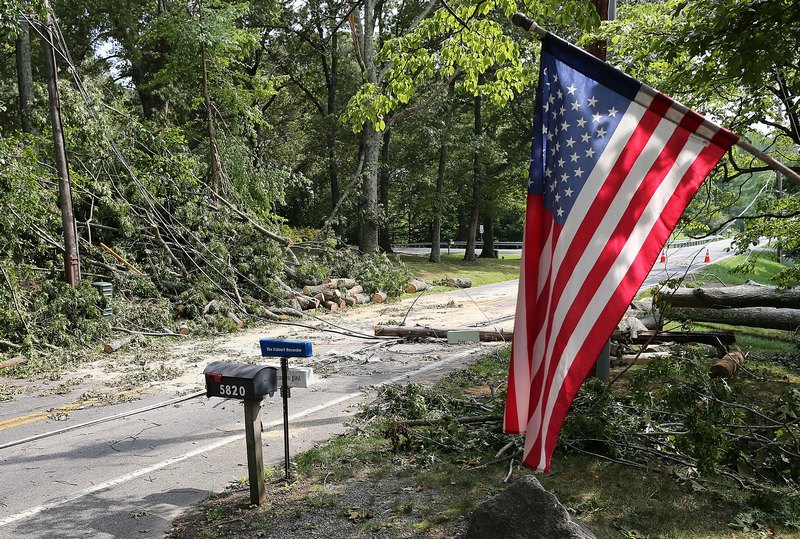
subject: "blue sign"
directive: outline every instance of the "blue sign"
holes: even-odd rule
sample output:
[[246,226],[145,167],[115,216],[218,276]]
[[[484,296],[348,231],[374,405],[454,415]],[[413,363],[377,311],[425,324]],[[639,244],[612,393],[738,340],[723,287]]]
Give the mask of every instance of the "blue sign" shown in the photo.
[[277,339],[270,339],[264,338],[260,340],[261,355],[265,357],[267,356],[286,357],[308,357],[312,355],[312,343],[308,341],[293,341]]

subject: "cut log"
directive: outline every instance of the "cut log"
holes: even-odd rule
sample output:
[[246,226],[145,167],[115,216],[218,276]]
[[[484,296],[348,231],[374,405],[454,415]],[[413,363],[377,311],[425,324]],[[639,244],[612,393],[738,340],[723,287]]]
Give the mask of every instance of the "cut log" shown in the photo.
[[190,329],[186,323],[183,323],[179,325],[178,332],[182,335],[187,335],[190,333]]
[[360,294],[364,292],[363,287],[360,285],[354,285],[354,286],[347,289],[345,295],[350,296],[356,296],[354,295]]
[[657,299],[675,307],[687,308],[758,307],[766,307],[800,309],[800,287],[785,289],[749,282],[748,284],[728,287],[694,288],[679,288],[673,292],[660,294]]
[[[428,337],[446,339],[448,331],[454,331],[454,329],[442,329],[414,326],[415,327],[397,326],[374,326],[374,335],[379,336],[416,337]],[[513,338],[513,332],[502,330],[496,331],[489,331],[483,330],[479,331],[479,337],[482,342],[509,341]]]
[[637,344],[665,342],[688,343],[699,343],[708,344],[716,346],[733,344],[735,341],[735,333],[731,331],[706,331],[684,332],[660,331],[639,331],[635,338],[631,338],[627,332],[621,332],[617,331],[612,334],[612,339]]
[[332,300],[337,299],[342,296],[338,289],[332,287],[327,284],[321,284],[323,285],[311,286],[305,286],[303,289],[303,294],[316,297],[318,294],[322,294],[326,300]]
[[105,344],[103,348],[104,352],[109,354],[114,352],[129,343],[130,343],[133,338],[133,335],[127,335],[122,337],[115,339]]
[[318,308],[320,304],[319,300],[305,295],[297,295],[296,299],[300,306],[301,310],[309,310]]
[[344,296],[342,299],[343,302],[345,302],[346,306],[350,307],[355,305],[356,303],[356,298],[348,295],[349,296]]
[[640,364],[648,363],[650,360],[667,357],[671,356],[670,352],[645,352],[640,354],[625,354],[617,358],[611,358],[610,363],[611,367],[624,366],[629,365],[633,363]]
[[732,350],[716,362],[710,369],[709,375],[713,378],[732,378],[735,374],[737,370],[745,361],[745,356],[738,350]]
[[693,308],[673,308],[667,314],[670,319],[682,321],[711,322],[743,326],[795,331],[800,325],[800,309],[794,309],[767,307],[749,307],[745,308],[715,309]]
[[342,310],[346,309],[347,305],[348,306],[346,301],[344,298],[340,298],[337,300],[333,300],[339,305],[339,309]]
[[371,297],[367,294],[363,293],[358,293],[352,296],[351,297],[355,300],[356,304],[365,304],[370,302],[371,301]]
[[375,303],[382,303],[387,300],[388,296],[387,293],[383,292],[377,292],[371,296],[371,300]]
[[338,311],[340,307],[338,302],[327,300],[325,300],[322,304],[324,307],[332,311]]
[[428,289],[429,285],[423,281],[414,279],[407,285],[405,289],[406,293],[414,293],[422,291]]
[[355,287],[357,283],[355,279],[349,278],[340,278],[332,279],[334,278],[325,279],[324,284],[328,284],[331,288],[348,289]]
[[231,321],[235,324],[238,329],[242,329],[245,327],[245,323],[234,313],[232,312],[228,312],[227,315]]
[[448,286],[460,288],[470,288],[472,285],[471,279],[465,278],[449,278],[447,280]]

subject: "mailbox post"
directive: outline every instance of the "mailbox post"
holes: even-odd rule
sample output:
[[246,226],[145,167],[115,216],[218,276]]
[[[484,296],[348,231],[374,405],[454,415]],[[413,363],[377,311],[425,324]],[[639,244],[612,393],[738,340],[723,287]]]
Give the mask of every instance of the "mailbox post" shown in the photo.
[[312,372],[310,368],[295,370],[290,378],[288,362],[288,357],[309,357],[312,353],[312,343],[307,341],[290,341],[264,338],[260,340],[260,345],[262,356],[280,357],[281,375],[281,393],[283,404],[285,474],[286,481],[290,481],[290,464],[288,418],[288,399],[291,395],[290,388],[294,386],[307,388],[311,381]]
[[273,395],[277,387],[277,368],[270,366],[240,364],[217,361],[211,363],[204,369],[207,397],[237,398],[243,400],[245,412],[245,421],[250,499],[251,504],[260,505],[266,498],[264,484],[262,443],[261,439],[262,425],[260,417],[261,401],[265,395]]

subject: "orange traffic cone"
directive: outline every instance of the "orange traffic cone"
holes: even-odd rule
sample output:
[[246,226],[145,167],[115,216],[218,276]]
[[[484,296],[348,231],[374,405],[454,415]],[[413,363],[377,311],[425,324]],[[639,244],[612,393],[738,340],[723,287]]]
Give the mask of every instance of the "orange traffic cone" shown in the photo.
[[707,249],[706,252],[704,259],[704,263],[708,263],[711,261],[710,256],[709,249]]
[[662,263],[666,263],[667,259],[664,251],[663,250],[661,254],[660,261]]

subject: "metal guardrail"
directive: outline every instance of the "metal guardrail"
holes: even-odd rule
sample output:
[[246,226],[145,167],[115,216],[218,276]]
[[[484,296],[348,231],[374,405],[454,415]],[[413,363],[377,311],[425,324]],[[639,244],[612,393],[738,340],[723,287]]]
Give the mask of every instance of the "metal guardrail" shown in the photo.
[[[668,241],[666,245],[667,249],[698,246],[704,245],[725,238],[722,236],[717,235],[704,238]],[[494,249],[521,249],[523,242],[514,242],[494,241]],[[414,243],[396,244],[394,246],[400,248],[424,248],[428,249],[432,247],[432,242],[412,242]],[[467,241],[454,241],[450,242],[440,242],[440,249],[455,248],[465,248]],[[481,241],[475,241],[476,248],[483,248],[483,242]]]

